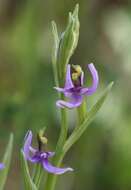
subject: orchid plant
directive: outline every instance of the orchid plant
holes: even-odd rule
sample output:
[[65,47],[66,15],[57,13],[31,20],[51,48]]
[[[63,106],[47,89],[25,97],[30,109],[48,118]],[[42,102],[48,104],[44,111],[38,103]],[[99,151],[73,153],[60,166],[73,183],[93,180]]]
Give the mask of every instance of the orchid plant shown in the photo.
[[[75,174],[75,168],[73,169],[70,167],[61,167],[61,163],[63,163],[63,159],[69,150],[78,140],[85,131],[103,104],[113,84],[113,81],[109,84],[100,97],[90,110],[87,110],[86,101],[87,96],[93,95],[97,90],[99,83],[99,75],[95,65],[91,63],[87,66],[92,78],[92,85],[89,87],[84,86],[84,78],[85,72],[80,65],[70,65],[69,61],[77,46],[78,41],[79,37],[79,28],[80,26],[78,16],[79,7],[77,4],[73,12],[74,13],[69,13],[69,17],[67,26],[65,30],[62,34],[58,35],[57,27],[54,21],[52,23],[52,29],[54,40],[54,44],[52,54],[52,59],[54,74],[55,83],[54,87],[58,92],[59,98],[56,102],[56,107],[60,110],[61,118],[60,134],[59,135],[55,150],[53,151],[47,151],[47,138],[44,136],[46,128],[38,132],[37,137],[37,144],[38,146],[34,148],[32,145],[33,135],[32,131],[29,129],[23,141],[23,147],[21,147],[21,166],[23,174],[24,184],[25,190],[55,190],[56,184],[58,176],[70,171],[70,175]],[[4,189],[4,187],[8,173],[11,160],[12,151],[13,143],[13,135],[11,134],[3,160],[0,164],[0,190]],[[67,113],[70,109],[77,110],[79,114],[77,118],[76,126],[70,135],[68,135],[68,131],[69,127],[67,117]],[[31,167],[34,170],[30,170],[28,166],[28,161],[31,162]],[[44,184],[42,183],[44,178]]]

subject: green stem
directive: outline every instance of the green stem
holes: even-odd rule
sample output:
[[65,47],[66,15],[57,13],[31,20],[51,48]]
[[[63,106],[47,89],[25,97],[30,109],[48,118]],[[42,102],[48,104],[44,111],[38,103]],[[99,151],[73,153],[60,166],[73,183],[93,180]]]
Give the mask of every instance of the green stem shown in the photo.
[[41,181],[43,174],[43,169],[41,165],[39,164],[37,164],[34,169],[33,176],[33,181],[38,189],[39,189]]
[[[64,156],[65,155],[63,151],[63,147],[65,143],[67,135],[67,129],[68,131],[67,124],[67,118],[66,111],[65,109],[61,109],[61,111],[62,123],[60,136],[56,147],[56,155],[53,161],[54,165],[58,167],[60,166]],[[54,190],[55,188],[55,187],[57,180],[57,175],[49,174],[48,175],[46,186],[46,190]],[[78,128],[80,124],[84,121],[86,113],[86,101],[83,101],[82,105],[77,109],[79,118],[78,126]]]
[[87,112],[86,102],[86,98],[85,98],[81,105],[77,108],[77,113],[78,115],[77,119],[78,117],[77,126],[76,128],[80,126],[83,122],[85,119]]
[[[46,187],[45,185],[46,189],[47,190],[54,190],[55,188],[58,176],[57,175],[49,174],[48,173],[48,177],[46,183]],[[59,167],[61,163],[63,158],[62,153],[61,155],[57,161],[57,167]]]
[[[65,143],[67,135],[68,130],[67,119],[66,109],[61,109],[61,130],[57,145],[56,147],[55,156],[53,160],[53,164],[58,167],[59,166],[60,166],[64,155],[63,154],[63,147]],[[57,175],[49,174],[48,175],[46,185],[46,190],[54,190],[55,188],[56,183],[57,179]]]

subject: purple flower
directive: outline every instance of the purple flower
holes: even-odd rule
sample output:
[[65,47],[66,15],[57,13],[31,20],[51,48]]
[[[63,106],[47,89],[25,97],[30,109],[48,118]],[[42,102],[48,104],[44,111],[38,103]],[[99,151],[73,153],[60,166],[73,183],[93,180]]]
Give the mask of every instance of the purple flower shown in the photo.
[[32,162],[33,163],[40,163],[47,172],[59,175],[60,174],[62,174],[68,171],[73,171],[73,169],[71,168],[61,168],[55,167],[49,163],[48,159],[51,157],[53,157],[55,153],[53,152],[47,151],[49,152],[45,151],[42,151],[38,149],[35,149],[31,146],[32,142],[32,138],[33,136],[31,131],[29,131],[26,136],[25,139],[23,150],[24,155],[26,160],[28,160]]
[[2,163],[0,163],[0,170],[4,169],[5,167],[6,166]]
[[84,77],[84,73],[79,65],[72,65],[72,68],[68,63],[67,68],[65,84],[64,88],[55,87],[55,89],[59,92],[63,93],[65,96],[65,97],[69,98],[69,101],[59,100],[56,103],[57,106],[63,108],[67,107],[68,108],[74,108],[80,106],[83,100],[83,96],[86,96],[91,95],[96,92],[99,82],[99,80],[98,73],[93,64],[94,63],[92,63],[88,65],[88,68],[91,74],[92,78],[92,86],[90,87],[84,87],[83,84]]

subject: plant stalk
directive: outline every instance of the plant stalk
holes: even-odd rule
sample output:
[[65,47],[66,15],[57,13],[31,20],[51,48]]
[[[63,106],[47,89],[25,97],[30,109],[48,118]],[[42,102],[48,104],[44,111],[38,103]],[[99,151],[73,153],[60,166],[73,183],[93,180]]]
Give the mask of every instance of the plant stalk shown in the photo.
[[[59,138],[57,144],[55,154],[55,156],[53,160],[53,164],[58,167],[60,166],[63,159],[63,147],[65,143],[67,135],[68,129],[67,120],[67,116],[66,109],[61,109],[61,130]],[[53,174],[48,174],[48,175],[46,183],[46,190],[54,190],[55,188],[58,176]]]

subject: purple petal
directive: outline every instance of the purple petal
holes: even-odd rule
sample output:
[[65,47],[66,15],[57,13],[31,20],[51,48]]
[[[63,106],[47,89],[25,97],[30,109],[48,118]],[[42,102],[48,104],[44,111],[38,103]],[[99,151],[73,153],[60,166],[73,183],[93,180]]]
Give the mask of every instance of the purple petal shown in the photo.
[[39,162],[40,163],[41,162],[45,159],[47,159],[54,156],[55,152],[39,152],[39,151],[35,153],[35,155],[30,158],[30,161],[34,163],[38,163]]
[[67,102],[63,100],[58,100],[56,103],[57,106],[61,108],[69,108],[70,109],[80,106],[82,102],[82,96],[80,95],[73,95],[70,100],[71,101]]
[[42,154],[38,152],[34,155],[35,156],[30,157],[30,161],[33,163],[40,163],[42,159]]
[[63,88],[68,89],[75,87],[74,86],[74,85],[71,78],[71,68],[69,67],[71,67],[69,63],[67,66],[66,76],[65,87]]
[[29,157],[31,142],[32,144],[32,132],[30,131],[28,131],[25,137],[25,141],[23,149],[24,154],[26,159],[29,159],[30,155]]
[[[74,85],[71,78],[71,72],[70,74],[71,70],[70,67],[71,67],[68,63],[67,68],[66,75],[66,79],[64,88],[56,87],[53,88],[55,89],[59,92],[65,93],[63,94],[67,97],[69,97],[73,94],[70,92],[70,89],[74,88]],[[83,79],[82,80],[83,82]]]
[[53,152],[47,151],[49,152],[45,152],[41,153],[41,158],[45,158],[44,159],[52,157],[55,155],[55,152]]
[[36,149],[30,146],[29,148],[31,153],[35,154],[37,151]]
[[2,163],[0,163],[0,170],[4,169],[5,167],[6,166]]
[[54,87],[54,89],[55,89],[59,92],[63,92],[63,94],[66,90],[64,88]]
[[71,89],[67,89],[56,87],[53,88],[55,89],[59,92],[65,93],[63,94],[67,97],[71,97],[72,96],[72,92]]
[[94,63],[92,63],[88,65],[88,67],[91,73],[93,81],[92,86],[88,88],[85,88],[81,89],[81,94],[91,95],[96,92],[99,82],[99,78],[98,73],[94,65],[92,64]]
[[35,149],[31,147],[32,139],[33,136],[31,131],[28,131],[25,137],[24,148],[23,146],[23,151],[25,158],[26,159],[31,161],[32,157],[31,159],[30,152],[34,153],[33,154],[37,151]]
[[44,159],[43,163],[42,163],[44,168],[47,172],[59,175],[64,173],[68,171],[73,171],[73,169],[68,167],[69,168],[61,168],[55,167],[50,164],[47,159]]

